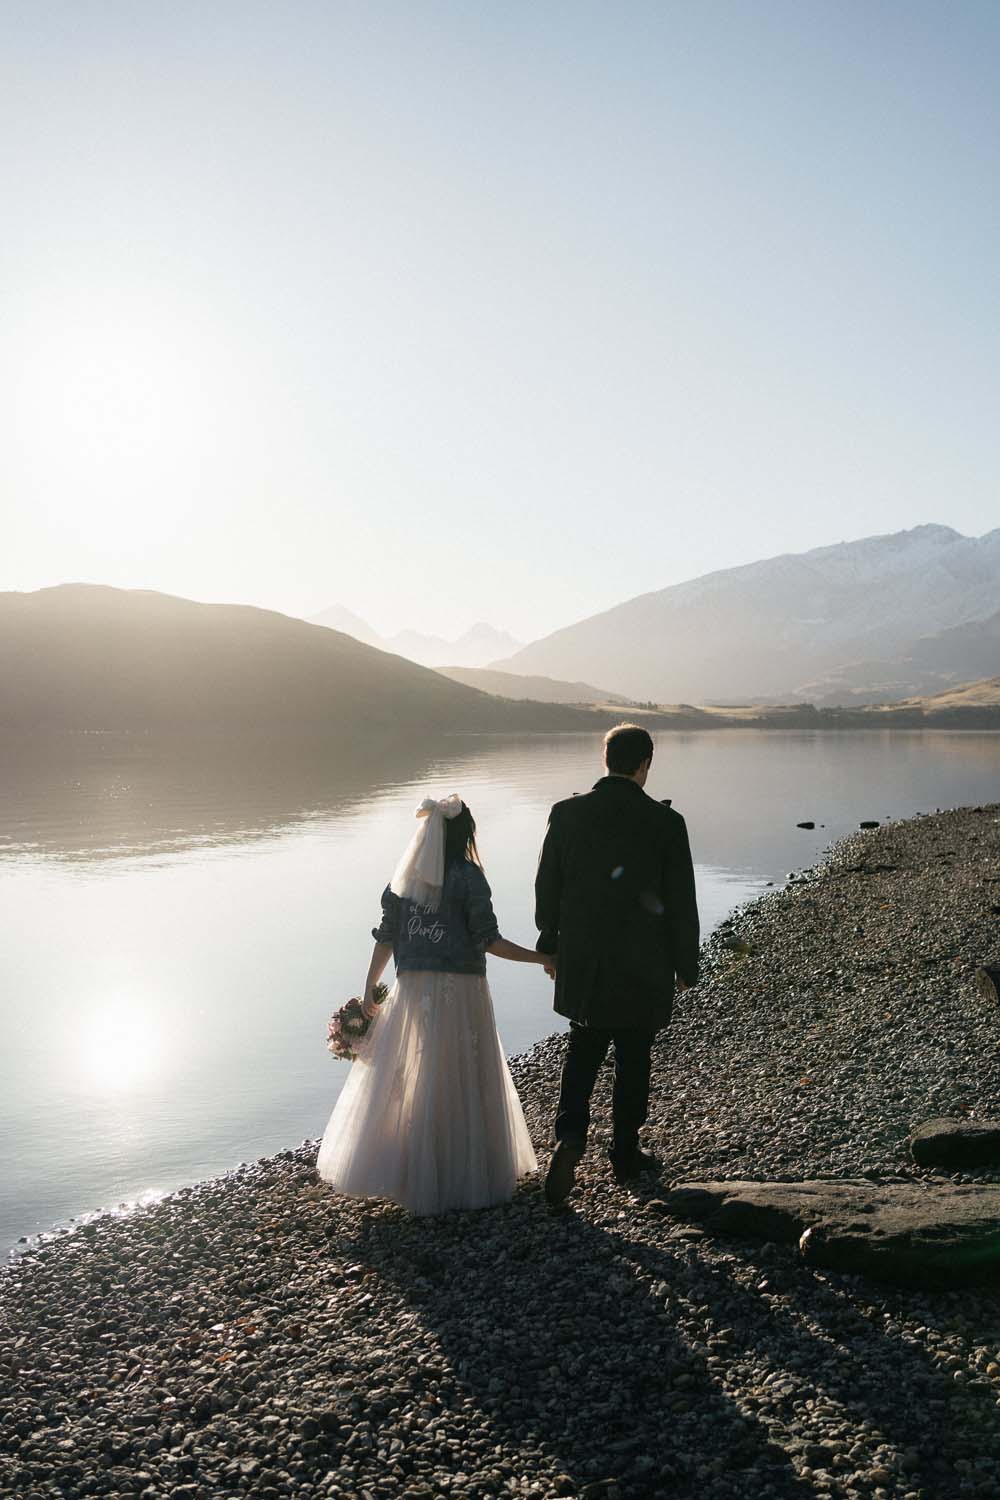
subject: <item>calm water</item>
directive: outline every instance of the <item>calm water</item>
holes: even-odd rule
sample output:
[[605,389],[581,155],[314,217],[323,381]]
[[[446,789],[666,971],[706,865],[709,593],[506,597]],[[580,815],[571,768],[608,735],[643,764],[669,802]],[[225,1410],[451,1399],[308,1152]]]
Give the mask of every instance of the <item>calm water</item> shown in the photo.
[[[523,740],[453,739],[437,748],[340,759],[244,743],[171,747],[118,736],[93,735],[46,745],[7,746],[0,754],[0,975],[4,1044],[0,1061],[0,1249],[74,1215],[170,1189],[321,1133],[347,1069],[324,1050],[326,1017],[363,982],[382,888],[412,828],[412,808],[425,792],[462,792],[480,821],[481,846],[503,934],[533,946],[532,879],[548,806],[554,799],[588,788],[600,773],[598,740],[589,736]],[[661,736],[648,791],[672,798],[689,822],[705,930],[763,885],[816,861],[826,844],[868,817],[894,817],[1000,797],[1000,735],[933,732],[828,735],[747,731]],[[556,1027],[548,982],[538,969],[491,960],[490,975],[503,1042],[513,1054]],[[810,833],[794,826],[807,817],[827,826]]]

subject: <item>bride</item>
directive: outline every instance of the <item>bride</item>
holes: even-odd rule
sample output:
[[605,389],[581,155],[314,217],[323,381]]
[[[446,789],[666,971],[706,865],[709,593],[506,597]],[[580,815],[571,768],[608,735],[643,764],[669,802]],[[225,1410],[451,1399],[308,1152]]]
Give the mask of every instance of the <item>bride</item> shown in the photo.
[[[439,802],[426,798],[416,810],[419,825],[382,897],[382,912],[364,990],[365,1012],[374,1019],[323,1134],[316,1163],[319,1177],[351,1197],[387,1197],[417,1215],[477,1208],[509,1200],[519,1178],[537,1167],[521,1106],[497,1034],[484,954],[542,965],[552,977],[554,959],[501,938],[476,845],[475,822],[467,805],[455,794]],[[397,979],[385,1001],[377,1008],[372,995],[391,955]]]

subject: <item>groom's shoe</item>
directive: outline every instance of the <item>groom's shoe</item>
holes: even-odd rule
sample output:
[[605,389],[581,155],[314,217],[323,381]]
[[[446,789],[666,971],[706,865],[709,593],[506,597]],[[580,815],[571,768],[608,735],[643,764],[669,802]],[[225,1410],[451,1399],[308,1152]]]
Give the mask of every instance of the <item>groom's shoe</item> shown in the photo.
[[544,1184],[544,1192],[547,1203],[552,1207],[557,1207],[563,1204],[570,1194],[574,1185],[576,1168],[585,1152],[582,1146],[560,1140],[556,1146],[549,1165]]
[[658,1172],[662,1166],[661,1161],[650,1153],[644,1152],[637,1145],[625,1151],[616,1151],[613,1147],[609,1154],[613,1174],[616,1182],[623,1185],[636,1179],[643,1174]]

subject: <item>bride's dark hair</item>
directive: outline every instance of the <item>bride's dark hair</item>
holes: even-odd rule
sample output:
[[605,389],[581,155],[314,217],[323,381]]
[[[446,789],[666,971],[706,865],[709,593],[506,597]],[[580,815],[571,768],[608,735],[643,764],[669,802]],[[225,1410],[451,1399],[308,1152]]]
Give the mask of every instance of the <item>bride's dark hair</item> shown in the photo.
[[445,821],[445,865],[467,860],[483,868],[476,843],[476,824],[469,807],[463,802],[461,812],[455,817]]

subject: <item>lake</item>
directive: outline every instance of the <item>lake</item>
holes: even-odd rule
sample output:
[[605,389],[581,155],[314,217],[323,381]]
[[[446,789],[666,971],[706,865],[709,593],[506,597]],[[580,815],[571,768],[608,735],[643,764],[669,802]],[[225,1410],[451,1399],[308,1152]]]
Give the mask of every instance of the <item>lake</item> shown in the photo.
[[[473,809],[502,934],[533,947],[532,881],[549,804],[590,786],[601,772],[599,737],[452,738],[432,747],[369,746],[364,753],[322,752],[264,740],[171,745],[140,736],[92,734],[5,745],[0,753],[0,975],[5,1043],[0,1063],[0,1248],[94,1210],[144,1199],[321,1134],[349,1065],[332,1061],[324,1047],[327,1016],[363,983],[382,890],[413,828],[412,810],[423,795],[459,791]],[[1000,735],[935,731],[850,733],[718,731],[659,735],[648,792],[672,799],[689,823],[704,931],[765,886],[817,861],[826,845],[868,818],[886,819],[998,799]],[[489,972],[503,1044],[513,1054],[562,1025],[551,1010],[551,989],[540,969],[489,959]]]

